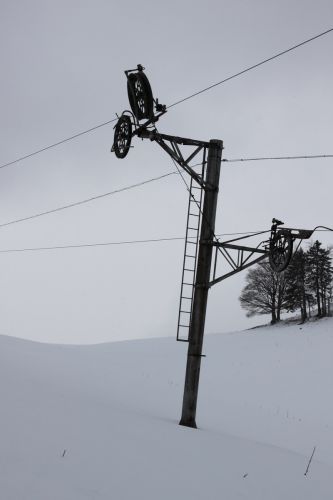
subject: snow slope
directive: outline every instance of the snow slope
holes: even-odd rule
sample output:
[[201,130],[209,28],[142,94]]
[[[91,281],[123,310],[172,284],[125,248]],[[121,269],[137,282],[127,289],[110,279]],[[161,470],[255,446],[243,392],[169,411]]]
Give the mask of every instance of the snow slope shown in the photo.
[[[187,345],[168,339],[133,341],[91,346],[60,346],[41,344],[0,336],[1,445],[0,450],[0,498],[4,500],[133,500],[241,499],[258,500],[333,500],[333,406],[331,396],[333,338],[333,319],[327,319],[303,325],[265,327],[238,333],[206,336],[197,417],[198,431],[178,426],[180,414]],[[316,450],[308,475],[303,476],[314,445]]]

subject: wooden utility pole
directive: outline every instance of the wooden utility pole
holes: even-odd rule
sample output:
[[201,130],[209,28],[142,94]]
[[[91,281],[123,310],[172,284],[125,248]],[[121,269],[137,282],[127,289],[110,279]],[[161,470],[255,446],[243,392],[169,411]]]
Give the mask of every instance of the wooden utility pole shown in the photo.
[[223,144],[221,140],[211,140],[209,146],[205,185],[205,191],[201,227],[197,268],[195,286],[193,305],[189,333],[189,341],[184,391],[182,413],[180,424],[189,427],[196,428],[196,412],[199,382],[204,330],[210,277],[213,247],[217,203]]

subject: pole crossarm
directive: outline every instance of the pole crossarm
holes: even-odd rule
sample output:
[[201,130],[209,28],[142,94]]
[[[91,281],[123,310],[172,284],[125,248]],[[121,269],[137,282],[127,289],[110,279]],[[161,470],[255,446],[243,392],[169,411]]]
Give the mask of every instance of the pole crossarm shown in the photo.
[[209,282],[209,287],[210,287],[242,271],[251,266],[260,262],[266,258],[267,258],[267,255],[261,255],[261,256],[249,262],[238,267],[232,271],[212,280],[212,281]]
[[213,240],[212,245],[221,248],[226,248],[233,249],[237,250],[250,251],[253,253],[258,253],[267,254],[268,256],[268,252],[266,250],[256,247],[250,247],[238,245],[228,244],[230,243],[218,242],[214,241]]
[[[159,133],[155,130],[148,130],[144,128],[137,133],[138,137],[143,138],[147,138],[155,142],[187,173],[204,189],[208,188],[207,184],[204,180],[201,175],[196,172],[189,164],[198,154],[202,149],[206,150],[209,146],[208,142],[191,139]],[[185,159],[179,147],[179,145],[192,146],[197,148]]]
[[[216,248],[214,265],[213,278],[209,283],[209,287],[210,287],[239,272],[253,265],[258,263],[268,257],[269,253],[268,249],[260,248],[261,243],[256,247],[250,247],[241,245],[237,245],[226,242],[221,242],[211,241],[210,244]],[[216,277],[217,258],[220,253],[222,256],[232,269],[231,271],[222,275],[223,276]],[[228,250],[237,250],[237,255],[235,259]],[[261,254],[258,258],[252,259],[254,254]]]

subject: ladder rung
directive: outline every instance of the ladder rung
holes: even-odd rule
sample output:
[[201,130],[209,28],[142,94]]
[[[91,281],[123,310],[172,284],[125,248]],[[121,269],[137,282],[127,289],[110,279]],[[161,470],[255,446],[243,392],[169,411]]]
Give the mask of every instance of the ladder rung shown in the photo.
[[[188,338],[191,327],[191,318],[194,295],[194,285],[196,269],[197,249],[199,241],[199,237],[201,216],[201,209],[203,201],[203,187],[193,185],[191,179],[191,185],[189,193],[189,200],[187,216],[186,241],[185,242],[184,260],[179,311],[177,338],[178,341],[189,342]],[[181,320],[190,321],[187,325],[180,323]],[[195,251],[195,255],[191,255],[185,252],[190,252]],[[187,329],[187,331],[180,334],[181,329]],[[186,296],[182,293],[190,293],[192,296]],[[182,318],[180,314],[185,314],[188,315]],[[191,275],[185,275],[185,272],[192,273]],[[195,248],[189,246],[187,245],[195,245]],[[187,303],[183,302],[186,300],[191,301]],[[193,262],[193,268],[187,267],[185,266],[192,266]],[[191,219],[191,217],[195,217],[198,219]],[[187,260],[192,258],[192,261]],[[187,310],[188,307],[192,310]],[[190,280],[191,282],[183,280]],[[192,287],[186,289],[185,287]]]

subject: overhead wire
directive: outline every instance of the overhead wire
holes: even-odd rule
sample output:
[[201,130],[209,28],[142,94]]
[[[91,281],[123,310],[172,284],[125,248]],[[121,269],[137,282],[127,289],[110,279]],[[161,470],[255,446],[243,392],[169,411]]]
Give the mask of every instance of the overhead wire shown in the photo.
[[69,249],[79,248],[100,247],[111,246],[128,245],[144,243],[151,243],[167,241],[181,240],[185,238],[179,237],[171,237],[169,238],[162,238],[139,240],[122,241],[110,242],[106,242],[82,244],[78,244],[60,245],[45,247],[36,247],[16,249],[4,249],[0,250],[0,253],[4,253],[40,251],[50,250]]
[[[152,243],[175,241],[184,241],[186,237],[167,237],[163,238],[156,238],[137,240],[131,240],[107,242],[80,244],[71,244],[51,246],[25,248],[7,249],[0,249],[0,253],[16,253],[40,251],[55,250],[70,249],[85,248],[98,247],[115,246],[128,245]],[[251,231],[243,232],[221,233],[216,234],[217,237],[239,235],[250,235],[254,236],[270,232],[270,230],[266,230],[264,231]],[[328,231],[333,232],[333,229],[322,226],[318,226],[313,231]],[[230,240],[223,243],[228,243],[235,240]],[[191,237],[190,239],[195,239],[195,237]]]
[[[154,178],[129,186],[83,200],[65,205],[60,207],[25,217],[0,224],[0,228],[21,222],[33,219],[80,205],[130,189],[173,175],[177,173],[181,176],[186,188],[190,192],[189,188],[182,174],[175,161],[173,160],[178,172],[171,172],[158,177]],[[226,78],[182,99],[168,106],[170,108],[202,93],[226,82],[279,57],[329,33],[333,31],[333,27],[329,29],[303,41],[289,48],[246,68],[245,69]],[[28,154],[10,162],[0,165],[0,169],[9,166],[67,142],[100,128],[117,121],[117,118],[110,120],[102,123],[66,138]],[[313,155],[291,156],[267,157],[224,159],[221,161],[228,162],[240,162],[270,160],[287,160],[317,158],[331,158],[333,155]]]
[[225,159],[227,158],[222,159],[222,162],[234,163],[235,162],[245,162],[269,160],[289,160],[310,159],[314,159],[333,158],[333,154],[318,154],[316,155],[306,155],[288,156],[266,157],[255,157],[245,158]]
[[[191,195],[190,189],[182,173],[177,164],[173,158],[171,158],[177,170],[178,171],[168,172],[157,177],[152,178],[121,188],[98,195],[93,196],[86,199],[71,203],[52,209],[28,216],[2,223],[0,223],[0,228],[8,226],[22,222],[34,219],[81,205],[100,199],[119,193],[123,192],[166,178],[173,175],[180,175],[185,186],[187,190],[197,205],[200,211],[203,216],[201,207],[200,207],[192,194]],[[227,160],[225,159],[221,161],[246,161],[246,159],[240,160]],[[191,166],[194,167],[202,164],[202,162]],[[214,233],[214,237],[216,240],[216,236]],[[258,159],[264,159],[262,158],[255,158]],[[240,233],[243,234],[249,234],[247,233]]]
[[[172,159],[177,171],[167,173],[157,177],[153,178],[128,186],[95,196],[90,197],[86,199],[64,205],[59,207],[35,214],[3,223],[0,223],[0,228],[37,218],[77,206],[81,205],[119,193],[165,178],[174,175],[180,175],[185,185],[188,192],[190,193],[189,187],[181,171],[175,161]],[[307,159],[312,158],[331,158],[333,155],[305,155],[303,156],[268,157],[241,158],[237,159],[222,159],[222,162],[229,162],[227,163],[267,160],[289,160],[305,158]],[[192,168],[202,164],[202,162],[192,165]],[[202,215],[202,209],[198,206],[198,207]],[[193,195],[190,196],[194,199]]]
[[323,226],[319,225],[321,226],[316,226],[314,229],[314,231],[333,231],[333,229],[325,226]]
[[[213,88],[223,84],[256,68],[294,50],[319,38],[333,31],[333,28],[330,28],[289,48],[261,61],[242,70],[226,78],[194,93],[171,104],[166,108],[168,109],[188,100]],[[118,118],[114,118],[85,130],[53,143],[45,147],[39,149],[31,153],[27,154],[9,162],[0,165],[0,169],[7,167],[36,155],[82,136],[112,123],[118,120]]]
[[333,27],[329,29],[320,33],[297,44],[272,56],[261,61],[225,78],[224,79],[194,93],[173,103],[167,107],[167,110],[171,108],[211,89],[227,82],[252,70],[286,54],[327,34],[333,31]]
[[25,155],[7,163],[0,165],[0,169],[7,167],[24,160],[55,147],[65,143],[96,130],[107,125],[117,121],[117,118],[110,120],[102,123],[83,131],[66,138],[47,146],[33,152]]
[[[17,253],[24,252],[41,251],[48,250],[71,249],[78,248],[101,247],[110,246],[129,245],[136,244],[153,243],[171,241],[184,241],[186,237],[167,237],[163,238],[155,238],[139,240],[131,240],[108,242],[93,243],[83,244],[72,244],[51,246],[39,247],[24,248],[10,249],[0,249],[0,253]],[[253,235],[260,234],[266,232],[270,232],[269,231],[253,232],[242,232],[222,233],[215,235],[220,237],[225,236],[241,235],[246,234],[253,233]],[[189,239],[194,239],[197,237],[189,237]]]
[[4,223],[0,223],[0,228],[15,224],[37,218],[53,213],[61,211],[91,202],[100,199],[123,192],[129,190],[154,182],[173,175],[177,174],[177,172],[168,172],[168,173],[128,186],[121,188],[105,193],[98,195],[82,200],[68,204],[52,209],[42,212],[25,217],[9,221]]

